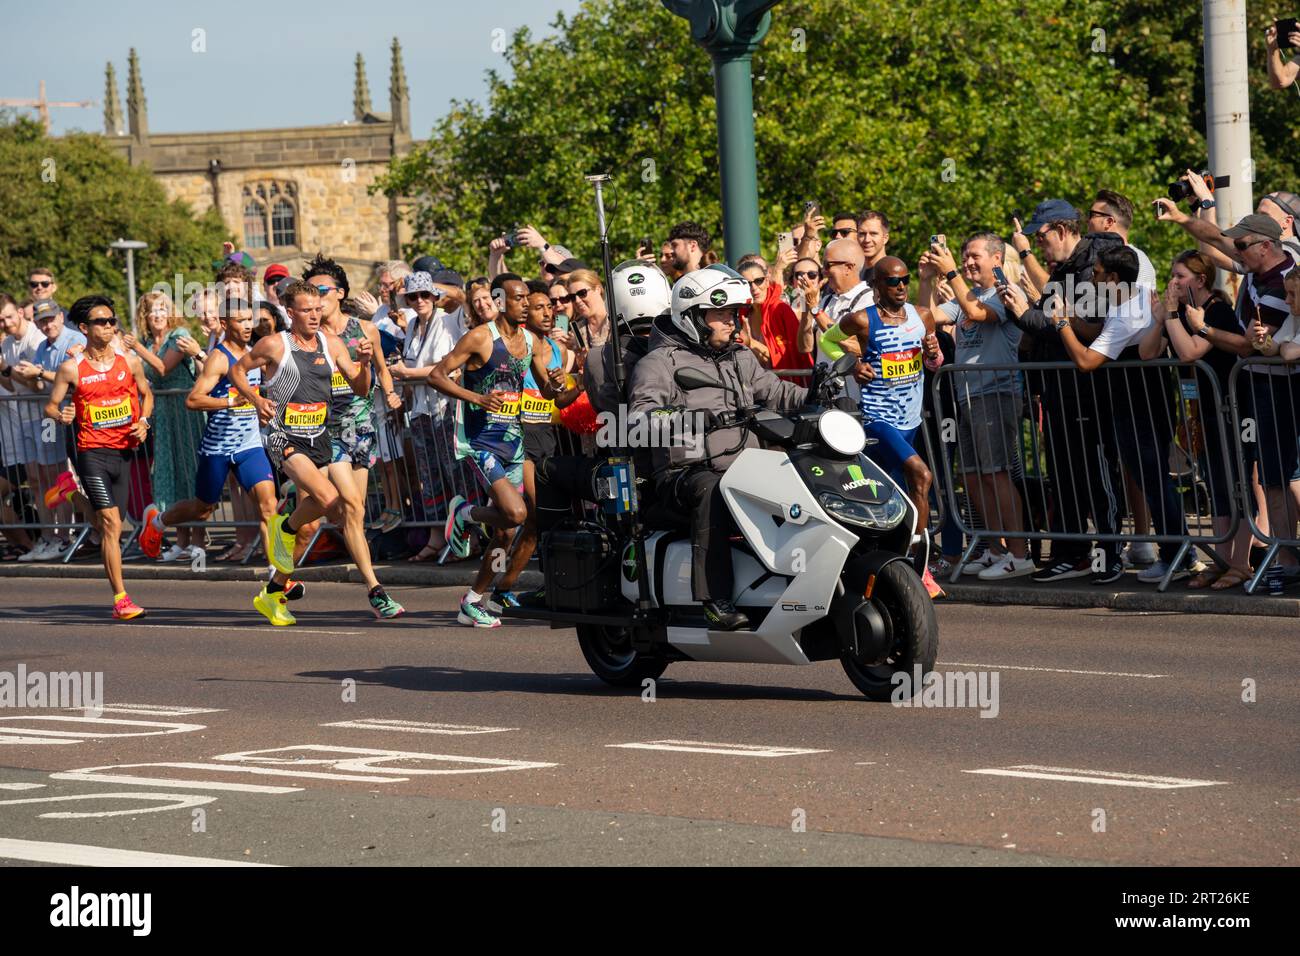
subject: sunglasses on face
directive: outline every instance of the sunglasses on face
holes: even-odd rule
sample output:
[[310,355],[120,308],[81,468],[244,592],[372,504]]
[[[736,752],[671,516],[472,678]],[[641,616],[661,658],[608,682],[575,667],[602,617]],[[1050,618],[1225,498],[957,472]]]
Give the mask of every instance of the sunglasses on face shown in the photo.
[[35,281],[29,281],[29,288],[46,288],[52,286],[53,282],[49,280],[39,280]]
[[814,279],[819,277],[820,273],[816,271],[795,271],[793,274],[796,279],[804,278],[809,279]]
[[768,282],[768,278],[760,278],[758,279],[750,280],[746,280],[751,287],[761,287]]
[[1089,209],[1088,218],[1090,220],[1094,218],[1111,218],[1110,213],[1103,210]]
[[847,238],[851,236],[855,233],[855,230],[851,228],[840,228],[832,230],[832,236],[836,238]]
[[116,327],[118,320],[116,316],[109,316],[111,317],[89,318],[87,324],[93,326],[97,326]]
[[1234,242],[1234,247],[1239,251],[1244,251],[1255,245],[1268,241],[1269,240],[1261,240],[1249,241],[1242,239],[1236,239]]
[[316,285],[315,288],[321,296],[327,295],[331,292],[337,291],[337,287],[325,285]]
[[422,299],[434,300],[437,298],[433,292],[425,290],[406,293],[406,298],[409,300],[424,300]]
[[910,274],[906,274],[901,276],[890,276],[883,279],[884,284],[890,287],[896,287],[900,285],[907,285],[910,281]]
[[574,299],[574,295],[567,295],[563,296],[556,296],[551,298],[552,305],[557,307],[561,305],[564,305],[572,303]]
[[570,298],[582,299],[585,303],[586,297],[591,290],[589,289],[581,289],[577,290],[572,290]]

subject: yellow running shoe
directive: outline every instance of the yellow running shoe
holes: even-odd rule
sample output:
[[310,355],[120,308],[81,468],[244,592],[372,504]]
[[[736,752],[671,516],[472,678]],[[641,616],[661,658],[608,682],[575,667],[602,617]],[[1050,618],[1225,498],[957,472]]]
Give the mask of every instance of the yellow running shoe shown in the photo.
[[293,552],[295,541],[295,536],[282,530],[288,516],[275,515],[270,518],[268,536],[270,540],[271,552],[268,557],[274,567],[283,574],[290,575],[294,570]]
[[260,593],[255,597],[253,603],[255,608],[274,626],[287,626],[296,624],[296,619],[287,609],[285,596],[283,592],[269,593],[264,585]]

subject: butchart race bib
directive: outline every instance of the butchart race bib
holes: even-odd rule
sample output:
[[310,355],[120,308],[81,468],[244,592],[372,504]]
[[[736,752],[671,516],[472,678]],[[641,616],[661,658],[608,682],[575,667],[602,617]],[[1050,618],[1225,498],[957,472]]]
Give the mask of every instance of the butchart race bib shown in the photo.
[[325,426],[328,405],[324,402],[310,403],[300,403],[288,402],[284,413],[283,424],[286,431],[303,430],[307,432]]

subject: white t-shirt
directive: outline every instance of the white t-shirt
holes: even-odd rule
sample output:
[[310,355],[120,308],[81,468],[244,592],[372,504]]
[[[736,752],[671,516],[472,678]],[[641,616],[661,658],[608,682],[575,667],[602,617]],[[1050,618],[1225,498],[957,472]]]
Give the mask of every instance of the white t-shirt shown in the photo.
[[1149,296],[1149,291],[1157,287],[1157,280],[1154,267],[1148,256],[1140,249],[1130,244],[1126,246],[1135,253],[1138,259],[1139,265],[1137,280],[1137,285],[1146,289]]
[[1300,317],[1289,313],[1287,318],[1277,332],[1272,336],[1275,343],[1279,345],[1290,342],[1295,343],[1300,343]]
[[[836,324],[844,317],[854,311],[861,311],[874,304],[874,294],[867,282],[861,281],[844,293],[829,293],[822,298],[819,307],[831,320],[832,325]],[[820,348],[821,332],[814,321],[814,354],[817,365],[828,366],[833,363],[823,354]],[[845,392],[857,407],[860,402],[860,387],[856,380],[850,376],[846,376],[844,380]]]
[[1154,319],[1150,310],[1149,296],[1140,293],[1108,309],[1101,334],[1089,345],[1089,349],[1100,353],[1112,360],[1117,359],[1123,350],[1139,343],[1152,326]]
[[[406,333],[403,329],[391,316],[391,311],[387,305],[382,305],[371,319],[377,328],[387,332],[399,341],[404,340]],[[418,317],[414,309],[404,308],[400,310],[408,325]]]
[[[459,309],[450,314],[436,308],[426,329],[421,331],[418,318],[412,319],[408,327],[408,334],[403,343],[402,360],[409,369],[434,366],[453,350],[464,330],[459,323]],[[444,413],[449,399],[431,386],[421,383],[407,382],[413,394],[410,410],[412,414],[436,415]]]
[[[36,364],[35,357],[37,348],[46,340],[44,335],[34,322],[29,322],[25,333],[20,337],[6,335],[0,345],[0,351],[7,366],[11,368],[24,361]],[[16,376],[11,376],[10,380],[17,394],[30,394],[39,390],[26,384]]]

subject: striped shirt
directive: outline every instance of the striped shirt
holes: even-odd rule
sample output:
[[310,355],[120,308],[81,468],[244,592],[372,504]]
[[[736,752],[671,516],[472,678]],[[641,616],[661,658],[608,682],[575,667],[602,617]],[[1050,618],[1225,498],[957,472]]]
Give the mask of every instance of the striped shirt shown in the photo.
[[861,389],[861,406],[864,422],[882,421],[902,431],[918,428],[922,419],[923,393],[923,340],[926,334],[925,323],[912,304],[904,304],[904,321],[899,325],[885,324],[876,305],[867,307],[869,322],[869,347],[862,356],[873,368],[876,376]]
[[[239,404],[209,412],[198,453],[207,456],[230,456],[262,446],[255,407],[235,394]],[[208,395],[213,398],[224,399],[231,393],[232,386],[227,374],[223,375]],[[261,369],[253,369],[248,372],[248,380],[251,387],[256,390],[261,382]],[[239,359],[230,352],[223,343],[215,347],[226,356],[229,366],[233,367]]]

